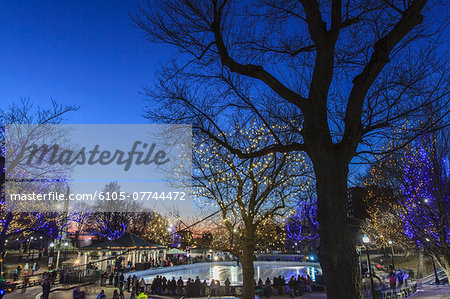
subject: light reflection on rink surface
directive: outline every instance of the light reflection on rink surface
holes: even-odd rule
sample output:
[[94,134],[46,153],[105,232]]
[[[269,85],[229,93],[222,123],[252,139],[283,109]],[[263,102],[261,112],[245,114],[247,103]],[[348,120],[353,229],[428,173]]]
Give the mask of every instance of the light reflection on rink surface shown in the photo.
[[[181,276],[185,282],[189,278],[194,279],[198,276],[201,281],[206,280],[209,286],[211,279],[218,280],[223,284],[227,277],[230,279],[231,285],[242,285],[242,270],[240,266],[236,266],[236,263],[229,262],[229,263],[224,262],[222,263],[202,263],[185,266],[178,266],[162,269],[143,271],[139,272],[139,277],[143,277],[147,283],[150,283],[156,275],[161,275],[171,280],[174,276],[177,281]],[[309,265],[301,265],[301,263],[279,262],[262,262],[254,261],[255,271],[255,279],[257,282],[260,278],[264,283],[268,277],[272,282],[274,277],[283,276],[287,282],[291,276],[303,275],[305,278],[308,273],[314,282],[316,274],[321,273],[320,268]]]

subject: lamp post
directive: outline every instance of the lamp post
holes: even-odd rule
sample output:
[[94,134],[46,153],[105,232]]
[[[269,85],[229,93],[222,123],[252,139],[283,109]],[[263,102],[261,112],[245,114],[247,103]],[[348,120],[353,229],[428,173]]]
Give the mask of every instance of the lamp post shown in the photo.
[[64,243],[65,250],[64,254],[64,258],[67,259],[67,249],[68,245],[69,245],[67,241]]
[[362,262],[361,253],[362,249],[359,245],[358,247],[357,245],[356,250],[358,254],[359,261],[359,265],[361,273],[361,278],[362,276]]
[[52,241],[49,245],[50,248],[48,254],[48,266],[52,265],[54,262],[54,251],[55,243],[53,242]]
[[393,269],[395,269],[394,258],[394,254],[393,243],[390,239],[388,242],[389,246],[390,244],[391,250],[392,266]]
[[369,273],[371,284],[372,293],[372,297],[375,298],[375,292],[373,280],[372,270],[370,260],[369,250],[368,245],[370,242],[370,240],[368,236],[366,235],[363,236],[363,241],[365,245],[366,249],[366,252],[368,261]]
[[61,240],[60,238],[57,244],[57,253],[56,262],[55,269],[58,270],[59,266],[61,251]]

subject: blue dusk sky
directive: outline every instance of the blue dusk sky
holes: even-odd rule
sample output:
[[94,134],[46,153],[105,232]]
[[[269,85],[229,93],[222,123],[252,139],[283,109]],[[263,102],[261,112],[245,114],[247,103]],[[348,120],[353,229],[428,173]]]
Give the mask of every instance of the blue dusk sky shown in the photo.
[[128,14],[134,12],[137,5],[136,1],[115,0],[109,1],[100,0],[58,1],[53,0],[39,1],[0,1],[1,18],[0,27],[1,46],[0,65],[0,108],[6,108],[10,103],[18,101],[22,98],[29,98],[32,103],[48,107],[52,99],[61,104],[76,104],[80,106],[80,111],[68,115],[67,123],[149,123],[142,115],[145,104],[144,96],[140,94],[144,86],[149,86],[154,82],[153,77],[159,64],[163,63],[171,56],[166,46],[152,44],[145,40],[144,33],[133,24]]

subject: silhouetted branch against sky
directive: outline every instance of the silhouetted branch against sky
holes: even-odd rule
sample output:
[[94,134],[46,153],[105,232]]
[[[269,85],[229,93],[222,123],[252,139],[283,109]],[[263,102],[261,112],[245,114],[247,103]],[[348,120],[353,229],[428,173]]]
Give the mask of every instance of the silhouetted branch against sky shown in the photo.
[[[426,1],[413,1],[406,7],[400,2],[387,1],[374,3],[344,1],[336,6],[324,1],[319,5],[312,1],[305,1],[300,4],[288,1],[263,1],[256,3],[238,3],[234,1],[157,1],[141,5],[132,20],[145,31],[148,40],[176,46],[180,55],[177,63],[166,65],[161,72],[158,88],[147,90],[147,95],[155,101],[147,116],[168,121],[192,121],[198,129],[242,156],[256,156],[278,151],[307,150],[303,144],[303,135],[308,133],[304,125],[304,115],[324,114],[326,121],[319,124],[337,146],[358,143],[362,155],[379,149],[366,146],[380,143],[380,138],[403,138],[410,140],[414,125],[414,117],[425,113],[424,107],[433,106],[447,116],[448,90],[448,66],[441,55],[443,50],[436,29],[436,22],[446,22],[435,15],[437,7],[425,7]],[[233,147],[220,132],[228,125],[251,113],[256,113],[264,125],[285,124],[292,128],[283,134],[294,134],[292,140],[278,140],[264,149],[255,150],[252,154]],[[171,113],[167,116],[167,109],[155,109],[154,104],[167,106]]]

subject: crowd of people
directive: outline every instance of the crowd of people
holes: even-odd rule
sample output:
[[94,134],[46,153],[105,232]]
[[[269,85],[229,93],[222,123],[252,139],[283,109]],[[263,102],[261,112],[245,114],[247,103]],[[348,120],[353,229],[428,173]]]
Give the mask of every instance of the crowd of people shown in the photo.
[[[103,286],[110,286],[116,288],[113,295],[112,299],[125,299],[124,291],[131,293],[130,299],[136,299],[148,298],[146,294],[157,295],[161,295],[193,297],[216,296],[236,295],[235,287],[231,286],[229,278],[222,282],[218,280],[212,279],[209,283],[205,280],[201,281],[198,276],[194,279],[190,277],[186,280],[181,277],[168,279],[164,276],[158,274],[149,285],[143,278],[139,278],[135,275],[130,275],[126,276],[122,273],[110,274],[102,273],[100,283]],[[300,296],[307,292],[312,292],[313,281],[309,275],[292,276],[287,280],[281,275],[272,279],[268,278],[264,281],[260,278],[259,280],[254,282],[256,296],[268,298],[276,293],[279,295],[288,295],[292,298],[296,296]],[[408,282],[408,275],[399,269],[397,272],[393,270],[389,273],[388,277],[390,288],[395,290],[397,287],[407,286]],[[43,299],[47,299],[50,292],[51,278],[45,275],[42,285],[43,291]],[[77,287],[73,294],[73,299],[81,299],[85,298],[86,294]],[[97,297],[99,299],[107,299],[103,290]]]
[[[221,283],[219,280],[212,279],[209,283],[205,280],[201,281],[198,276],[194,279],[190,277],[186,280],[181,277],[177,279],[174,277],[167,279],[165,276],[157,275],[148,286],[143,278],[139,279],[134,275],[125,277],[124,273],[109,276],[104,273],[101,279],[101,285],[105,286],[109,285],[118,288],[118,298],[123,299],[121,295],[124,290],[133,294],[148,293],[154,295],[176,295],[188,297],[199,297],[208,295],[212,296],[229,295],[236,295],[235,288],[231,286],[229,278]],[[260,278],[255,284],[255,294],[268,298],[272,295],[274,290],[280,295],[288,294],[292,297],[308,292],[312,292],[312,285],[313,281],[309,275],[303,276],[304,275],[292,276],[288,281],[281,275],[272,279],[268,278],[264,282]]]
[[29,263],[25,263],[25,264],[23,267],[20,263],[13,272],[12,277],[13,277],[13,281],[16,281],[19,277],[21,275],[27,276],[28,275],[37,275],[40,269],[40,265],[36,263],[34,263],[30,268],[30,264]]
[[406,272],[405,274],[401,269],[398,269],[398,272],[392,269],[388,276],[389,280],[389,284],[391,289],[395,290],[397,287],[400,288],[404,286],[408,286],[408,280],[409,276]]
[[[188,257],[184,255],[169,255],[164,259],[151,259],[145,262],[137,263],[133,266],[132,262],[130,261],[125,265],[124,265],[127,269],[132,270],[130,269],[139,270],[148,269],[160,267],[169,267],[179,265],[211,261],[211,258],[205,258],[202,256],[192,257]],[[228,260],[225,258],[221,257],[221,260]]]
[[[129,298],[132,299],[146,299],[149,297],[142,291],[138,292],[132,292]],[[127,299],[125,296],[124,291],[122,290],[114,290],[114,292],[112,296],[112,299]],[[103,289],[100,293],[97,297],[97,299],[106,299],[106,295]]]
[[[278,295],[282,295],[288,293],[292,298],[297,295],[301,295],[307,292],[312,292],[312,286],[313,282],[311,276],[306,274],[306,277],[302,275],[298,275],[297,278],[295,276],[291,276],[291,277],[287,283],[287,285],[284,276],[274,277],[273,282],[273,287],[278,291]],[[263,288],[263,293],[264,297],[268,298],[271,294],[272,288],[267,288],[267,286],[271,286],[269,278],[268,277],[265,283],[265,288]],[[262,285],[261,278],[257,285]]]
[[369,273],[364,273],[362,281],[363,285],[363,291],[367,296],[371,296],[372,288],[372,282],[374,286],[374,290],[378,292],[382,292],[392,290],[396,290],[400,289],[404,287],[408,287],[408,280],[410,279],[409,274],[404,272],[400,269],[395,270],[391,268],[391,270],[385,275],[379,272],[377,273],[374,271],[372,275],[373,279],[371,281]]

